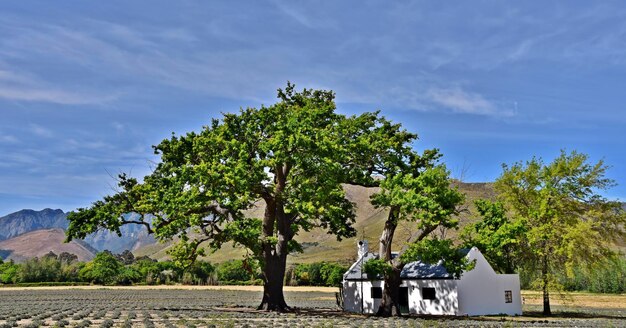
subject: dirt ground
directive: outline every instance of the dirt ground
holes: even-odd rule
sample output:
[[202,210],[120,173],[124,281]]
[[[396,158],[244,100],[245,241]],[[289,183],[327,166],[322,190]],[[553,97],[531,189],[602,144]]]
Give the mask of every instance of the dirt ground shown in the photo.
[[173,286],[104,286],[8,287],[0,288],[0,327],[66,326],[71,327],[238,327],[347,327],[500,327],[504,326],[519,327],[626,327],[626,295],[615,295],[580,293],[567,293],[562,299],[556,294],[551,297],[553,316],[546,317],[541,314],[541,293],[533,291],[523,291],[524,303],[523,307],[524,315],[515,317],[501,316],[461,317],[417,316],[398,318],[384,318],[343,312],[337,308],[334,297],[338,288],[316,287],[285,287],[285,298],[295,311],[290,313],[270,313],[255,310],[261,297],[262,286]]
[[[550,301],[551,305],[574,306],[597,308],[626,309],[626,294],[598,294],[574,292],[567,292],[562,294],[556,293],[551,294]],[[527,305],[542,305],[543,301],[541,292],[537,291],[522,291],[523,302]]]
[[[89,286],[49,286],[27,287],[2,287],[0,290],[12,290],[16,291],[27,290],[82,290],[100,290],[104,289],[121,290],[129,289],[136,290],[221,290],[244,291],[250,291],[259,292],[263,291],[263,286],[232,286],[228,285],[216,286],[179,285],[159,285],[155,286],[149,285],[125,286],[101,286],[91,285]],[[302,286],[285,286],[283,291],[290,292],[311,292],[334,293],[338,291],[338,288],[334,287]]]

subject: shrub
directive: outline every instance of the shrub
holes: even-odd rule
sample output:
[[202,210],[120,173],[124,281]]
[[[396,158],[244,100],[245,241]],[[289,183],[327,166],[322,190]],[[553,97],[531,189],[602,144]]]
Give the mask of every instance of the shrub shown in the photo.
[[97,254],[95,258],[84,266],[79,272],[79,276],[86,281],[91,281],[98,284],[111,284],[115,283],[123,268],[122,264],[118,261],[114,255],[107,251],[105,251]]
[[232,260],[230,261],[221,263],[216,270],[217,277],[220,283],[241,283],[250,281],[254,279],[257,273],[258,269],[258,265],[256,262],[247,260]]
[[305,264],[297,264],[292,270],[289,279],[291,283],[295,283],[297,285],[332,286],[336,286],[340,285],[344,274],[348,268],[336,263],[326,262],[315,262],[317,263]]

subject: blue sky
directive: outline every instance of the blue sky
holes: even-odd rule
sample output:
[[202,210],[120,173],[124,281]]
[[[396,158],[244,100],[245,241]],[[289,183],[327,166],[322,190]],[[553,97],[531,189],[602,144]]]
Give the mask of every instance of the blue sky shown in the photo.
[[347,114],[376,110],[421,136],[416,149],[439,147],[452,174],[467,181],[493,181],[501,172],[501,165],[539,156],[550,162],[562,149],[587,152],[593,161],[604,159],[611,167],[608,175],[619,184],[606,193],[606,197],[626,199],[626,114],[626,10],[622,2],[551,2],[441,1],[196,1],[5,1],[0,3],[0,216],[24,208],[58,207],[66,211],[85,206],[111,192],[114,181],[110,176],[122,172],[145,176],[156,159],[150,147],[171,134],[197,130],[221,113],[275,102],[275,90],[290,80],[298,87],[334,89],[340,111]]

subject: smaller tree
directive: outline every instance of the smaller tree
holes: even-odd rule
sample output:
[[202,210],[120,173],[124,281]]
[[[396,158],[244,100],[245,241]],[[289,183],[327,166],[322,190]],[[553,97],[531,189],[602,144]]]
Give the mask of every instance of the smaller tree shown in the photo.
[[123,266],[116,258],[113,254],[108,251],[104,251],[97,254],[95,258],[81,269],[79,275],[83,280],[90,281],[94,283],[107,285],[115,283],[123,268]]
[[402,263],[409,263],[415,261],[422,261],[426,263],[440,263],[453,278],[459,279],[464,271],[472,270],[474,266],[474,262],[467,259],[466,254],[453,244],[452,240],[435,238],[428,238],[411,244],[405,252],[401,256]]
[[146,256],[137,258],[135,262],[131,266],[134,270],[138,271],[146,284],[155,284],[161,270],[160,270],[158,262]]
[[451,186],[448,169],[442,164],[436,165],[436,161],[440,156],[436,150],[425,151],[423,157],[412,153],[408,155],[408,165],[394,166],[388,166],[387,175],[380,185],[380,191],[372,196],[372,203],[377,207],[387,208],[389,212],[384,228],[379,241],[379,260],[370,263],[370,268],[373,275],[376,271],[384,277],[385,283],[382,301],[377,314],[381,316],[401,315],[399,303],[399,288],[401,281],[401,272],[409,257],[402,254],[396,258],[392,258],[391,249],[395,232],[400,222],[412,222],[417,232],[412,235],[410,242],[418,243],[426,239],[438,228],[456,228],[459,221],[452,216],[458,214],[458,206],[464,201],[464,195]]
[[18,273],[19,265],[15,264],[13,260],[10,260],[6,262],[0,262],[0,283],[5,284],[10,284],[18,282]]
[[51,282],[58,281],[61,277],[61,263],[57,259],[56,255],[49,253],[40,258],[35,257],[27,260],[19,266],[18,275],[20,282]]
[[253,261],[245,260],[241,260],[237,259],[224,262],[219,265],[216,270],[217,277],[220,283],[231,283],[235,282],[240,283],[248,282],[255,278],[257,274],[258,265]]
[[209,283],[212,279],[212,277],[215,272],[215,267],[211,263],[204,261],[198,260],[200,261],[195,261],[193,265],[187,268],[187,273],[191,275],[192,283],[201,284],[205,284]]
[[495,271],[507,274],[515,273],[518,266],[523,255],[520,251],[520,244],[524,236],[525,228],[521,221],[512,221],[508,218],[504,204],[500,202],[493,202],[489,200],[481,199],[477,199],[474,203],[481,220],[466,226],[462,232],[461,237],[464,247],[469,248],[474,246],[479,248],[492,266]]
[[504,172],[497,180],[495,186],[500,198],[510,209],[513,219],[523,225],[526,232],[520,245],[523,249],[523,264],[526,270],[537,273],[538,278],[535,282],[543,291],[543,313],[547,315],[551,314],[549,295],[549,290],[560,287],[556,278],[556,273],[564,271],[571,276],[576,266],[590,265],[614,253],[612,249],[615,242],[625,236],[626,214],[620,202],[608,200],[598,192],[614,185],[614,181],[605,177],[607,167],[602,160],[594,164],[589,163],[587,155],[576,152],[567,153],[563,151],[556,159],[547,165],[538,157],[526,162],[519,162],[511,166],[503,165]]

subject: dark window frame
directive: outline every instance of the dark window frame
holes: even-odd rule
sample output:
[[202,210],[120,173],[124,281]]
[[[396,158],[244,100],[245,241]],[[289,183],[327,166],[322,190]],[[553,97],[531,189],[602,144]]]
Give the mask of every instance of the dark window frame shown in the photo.
[[382,287],[377,287],[373,286],[370,291],[372,300],[373,299],[382,299],[383,296]]
[[512,303],[512,290],[505,290],[505,303]]
[[422,287],[421,289],[422,299],[427,300],[436,300],[436,289],[433,287]]

